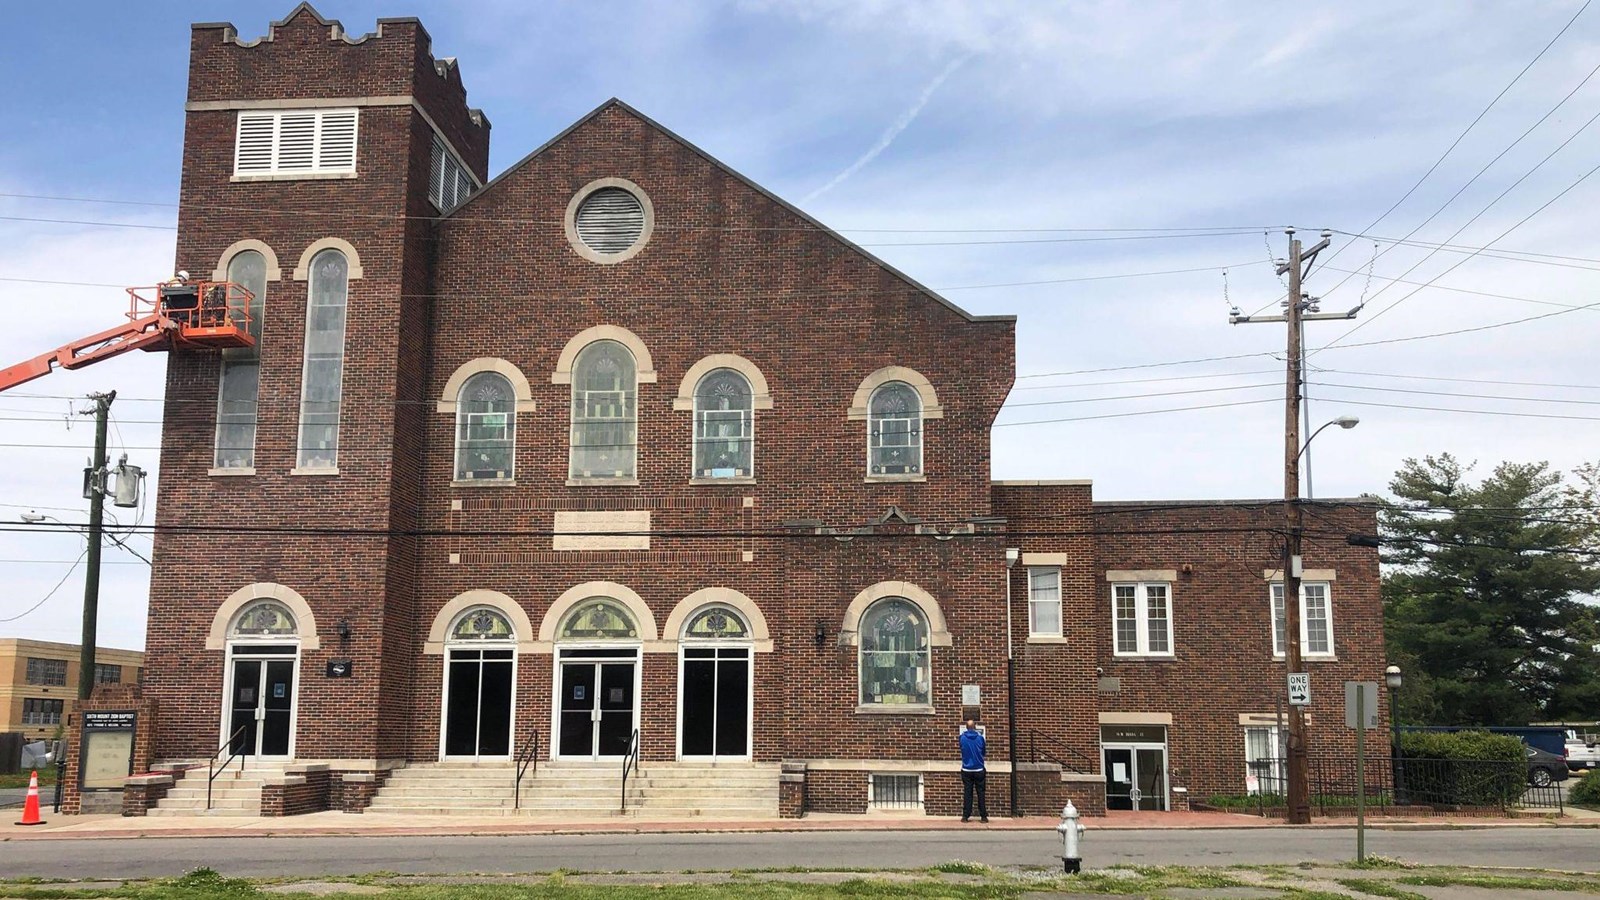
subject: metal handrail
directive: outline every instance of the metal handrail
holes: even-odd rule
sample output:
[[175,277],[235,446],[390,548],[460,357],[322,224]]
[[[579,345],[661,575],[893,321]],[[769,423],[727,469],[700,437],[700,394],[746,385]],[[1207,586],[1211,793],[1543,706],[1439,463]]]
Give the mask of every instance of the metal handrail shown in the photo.
[[1024,728],[1029,737],[1029,760],[1034,763],[1038,762],[1041,755],[1046,759],[1074,772],[1080,774],[1085,774],[1087,770],[1050,753],[1049,748],[1042,754],[1038,751],[1037,742],[1041,736],[1049,744],[1074,756],[1084,764],[1091,767],[1095,764],[1093,759],[1060,741],[1042,733],[1036,729],[1030,728]]
[[627,795],[627,781],[630,771],[638,772],[639,768],[640,738],[640,731],[636,728],[632,733],[627,751],[623,759],[621,797],[620,810],[625,812]]
[[515,759],[516,773],[514,791],[514,809],[520,809],[520,786],[525,773],[531,765],[536,777],[537,771],[538,745],[539,735],[535,730],[519,751]]
[[253,723],[247,723],[238,728],[211,756],[207,761],[208,775],[206,810],[212,809],[212,788],[215,778],[224,772],[236,757],[241,759],[240,770],[243,771],[244,765],[242,759],[244,755],[243,748],[233,753],[222,764],[220,768],[215,766],[216,759],[223,751],[228,749]]

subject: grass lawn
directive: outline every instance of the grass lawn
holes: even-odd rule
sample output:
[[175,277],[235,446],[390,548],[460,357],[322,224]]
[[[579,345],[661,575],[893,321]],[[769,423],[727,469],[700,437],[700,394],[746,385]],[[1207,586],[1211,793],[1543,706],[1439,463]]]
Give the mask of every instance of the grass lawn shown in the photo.
[[[30,772],[8,774],[0,774],[0,789],[11,788],[26,788],[30,781]],[[52,766],[47,769],[38,770],[40,788],[54,785],[56,780],[56,768]]]
[[507,900],[514,898],[570,898],[574,900],[669,900],[696,898],[719,900],[870,900],[897,898],[947,898],[951,900],[1004,900],[1049,892],[1160,897],[1175,889],[1210,889],[1222,897],[1233,887],[1275,891],[1279,897],[1309,900],[1392,898],[1396,900],[1428,900],[1414,886],[1571,891],[1600,895],[1600,875],[1516,870],[1420,867],[1379,859],[1368,864],[1212,867],[1114,867],[1069,878],[1052,869],[995,870],[978,864],[955,861],[928,869],[862,873],[807,870],[619,874],[563,872],[514,876],[406,876],[382,874],[326,879],[230,879],[204,868],[180,878],[116,884],[32,881],[0,882],[0,895],[21,900],[52,898],[130,898],[134,900],[206,900],[243,897],[380,897],[396,900]]

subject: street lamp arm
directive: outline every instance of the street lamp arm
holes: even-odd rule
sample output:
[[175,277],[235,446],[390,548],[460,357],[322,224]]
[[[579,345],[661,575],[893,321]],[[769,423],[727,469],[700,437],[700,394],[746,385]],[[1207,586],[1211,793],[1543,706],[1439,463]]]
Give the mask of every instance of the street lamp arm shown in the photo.
[[1337,425],[1347,430],[1353,428],[1359,423],[1359,418],[1352,416],[1341,416],[1318,427],[1304,443],[1300,449],[1298,456],[1303,456],[1314,439],[1324,430],[1333,425]]

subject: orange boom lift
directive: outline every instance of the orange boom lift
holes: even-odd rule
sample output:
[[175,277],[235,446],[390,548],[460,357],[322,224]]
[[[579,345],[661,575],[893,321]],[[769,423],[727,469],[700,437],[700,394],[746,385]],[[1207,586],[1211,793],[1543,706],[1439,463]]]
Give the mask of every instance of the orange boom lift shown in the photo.
[[250,328],[251,293],[239,284],[227,282],[192,282],[181,279],[152,287],[126,289],[130,299],[126,323],[72,342],[27,361],[0,370],[0,393],[49,373],[56,368],[77,369],[136,349],[148,352],[251,347],[256,343]]

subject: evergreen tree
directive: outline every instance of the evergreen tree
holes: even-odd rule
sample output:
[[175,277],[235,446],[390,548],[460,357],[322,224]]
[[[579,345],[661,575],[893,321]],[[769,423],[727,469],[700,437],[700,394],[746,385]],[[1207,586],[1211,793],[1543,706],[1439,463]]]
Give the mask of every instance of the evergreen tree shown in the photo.
[[1503,463],[1477,485],[1467,481],[1468,468],[1448,455],[1406,460],[1390,485],[1395,497],[1381,511],[1387,572],[1384,585],[1386,640],[1392,656],[1410,663],[1400,714],[1405,723],[1516,725],[1538,720],[1567,718],[1595,720],[1600,714],[1600,657],[1589,638],[1596,624],[1594,607],[1587,603],[1600,588],[1600,560],[1594,555],[1600,523],[1574,501],[1583,488],[1568,488],[1547,463]]

